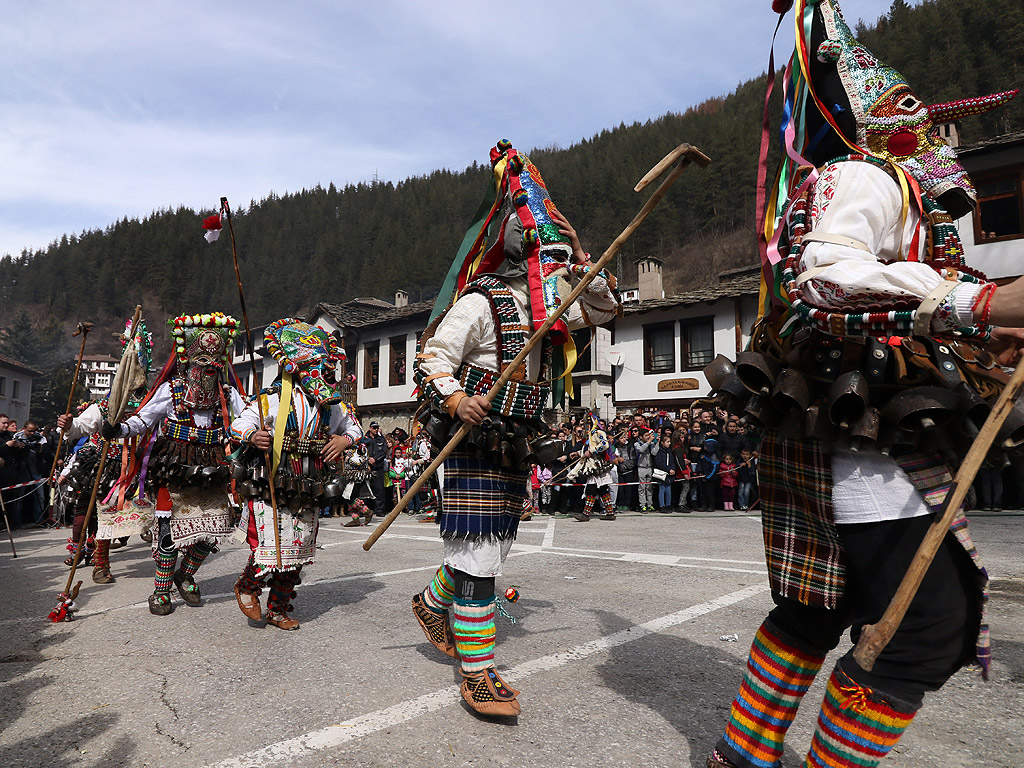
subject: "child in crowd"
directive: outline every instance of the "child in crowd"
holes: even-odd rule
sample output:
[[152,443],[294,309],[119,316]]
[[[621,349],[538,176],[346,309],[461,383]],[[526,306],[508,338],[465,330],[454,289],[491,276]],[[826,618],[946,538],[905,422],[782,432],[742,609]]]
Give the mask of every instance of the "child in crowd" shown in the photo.
[[737,467],[734,461],[732,453],[724,453],[719,468],[721,498],[723,503],[723,509],[727,511],[733,510],[736,497],[736,493],[738,484],[737,471]]
[[740,454],[740,463],[737,469],[737,498],[738,510],[748,510],[756,499],[756,464],[757,460],[750,449],[743,449]]
[[672,482],[675,478],[677,466],[674,453],[671,446],[671,434],[664,434],[652,452],[653,474],[657,483],[657,507],[659,512],[667,514],[672,512]]

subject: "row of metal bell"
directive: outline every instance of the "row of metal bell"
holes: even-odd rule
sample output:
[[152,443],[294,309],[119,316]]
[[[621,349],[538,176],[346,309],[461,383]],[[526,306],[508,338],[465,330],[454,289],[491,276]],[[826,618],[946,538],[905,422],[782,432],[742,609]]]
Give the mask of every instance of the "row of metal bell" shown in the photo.
[[[724,408],[747,422],[762,428],[773,428],[788,436],[800,434],[828,441],[844,440],[854,449],[875,446],[887,453],[894,449],[911,450],[921,445],[922,435],[927,434],[928,447],[949,447],[960,455],[966,451],[988,417],[991,406],[963,381],[955,388],[918,386],[893,391],[871,392],[866,376],[857,370],[839,376],[829,384],[811,381],[797,369],[783,367],[776,361],[758,352],[746,351],[739,354],[735,363],[720,354],[704,371],[713,391]],[[1015,406],[1000,431],[996,444],[997,450],[1009,450],[1024,444],[1024,408]],[[823,400],[818,396],[824,385],[828,387]]]

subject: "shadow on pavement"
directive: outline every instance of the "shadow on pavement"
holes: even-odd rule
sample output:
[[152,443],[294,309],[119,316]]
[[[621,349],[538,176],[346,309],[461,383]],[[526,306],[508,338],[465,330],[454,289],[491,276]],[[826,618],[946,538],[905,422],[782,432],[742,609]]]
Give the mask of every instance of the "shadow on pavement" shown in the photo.
[[[745,669],[745,660],[675,635],[653,634],[633,642],[610,649],[609,660],[599,667],[599,672],[606,686],[628,700],[657,712],[690,743],[692,768],[704,768],[706,757],[721,736],[728,718],[731,703],[739,688]],[[602,623],[604,636],[626,629],[633,623],[609,611],[594,611]],[[787,746],[783,765],[799,766],[803,757]]]

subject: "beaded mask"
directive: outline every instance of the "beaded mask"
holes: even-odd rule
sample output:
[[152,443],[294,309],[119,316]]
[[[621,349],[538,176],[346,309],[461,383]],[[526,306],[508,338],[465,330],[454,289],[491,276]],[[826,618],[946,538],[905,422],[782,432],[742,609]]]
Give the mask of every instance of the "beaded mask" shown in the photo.
[[235,318],[219,313],[183,315],[170,321],[179,374],[185,381],[184,403],[189,407],[201,410],[217,407],[218,399],[217,389],[221,374],[228,361],[229,347],[235,336],[237,325]]
[[[976,197],[974,188],[952,149],[939,138],[935,124],[989,111],[1009,101],[1017,91],[929,106],[918,98],[900,73],[881,62],[853,37],[836,0],[801,0],[797,6],[797,52],[818,113],[808,105],[808,136],[812,142],[818,126],[831,124],[850,148],[900,165],[911,175],[925,193],[936,199],[956,218],[973,210]],[[829,159],[819,152],[811,155],[816,161]],[[808,17],[812,17],[809,40],[806,34]],[[832,155],[849,154],[846,148]]]
[[[569,239],[561,233],[550,216],[555,207],[539,169],[524,155],[517,152],[508,140],[502,139],[490,152],[493,173],[492,186],[484,205],[490,205],[490,212],[483,215],[471,226],[437,301],[432,319],[452,301],[470,281],[483,274],[493,274],[499,277],[527,277],[530,295],[531,324],[534,330],[540,327],[571,291],[568,280],[572,249]],[[564,344],[568,337],[568,328],[560,319],[549,332],[554,345]]]
[[332,405],[342,401],[341,383],[336,380],[335,368],[338,362],[345,360],[345,353],[340,350],[334,337],[321,328],[294,318],[285,318],[272,323],[266,330],[264,339],[268,352],[277,360],[284,372],[297,374],[301,388],[320,405]]

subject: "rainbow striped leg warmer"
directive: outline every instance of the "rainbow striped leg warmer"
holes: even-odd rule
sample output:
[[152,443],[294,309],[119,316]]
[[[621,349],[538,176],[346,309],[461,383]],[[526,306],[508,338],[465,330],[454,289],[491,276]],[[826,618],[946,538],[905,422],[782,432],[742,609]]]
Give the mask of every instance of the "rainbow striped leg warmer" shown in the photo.
[[756,633],[748,658],[747,669],[738,694],[733,703],[725,733],[715,749],[732,764],[742,768],[775,768],[782,761],[784,737],[796,714],[800,703],[822,665],[826,654],[801,648],[778,635],[766,620]]
[[494,665],[494,655],[496,628],[495,621],[495,602],[493,596],[483,600],[466,600],[458,598],[454,599],[454,612],[453,631],[461,661],[462,672],[469,674],[476,674]]
[[437,571],[431,583],[423,592],[423,600],[427,607],[437,613],[447,613],[453,602],[454,592],[454,573],[448,565],[442,565]]
[[854,681],[837,665],[829,680],[809,752],[804,764],[805,768],[871,768],[878,765],[898,741],[916,713],[916,708],[906,703],[895,700]]

